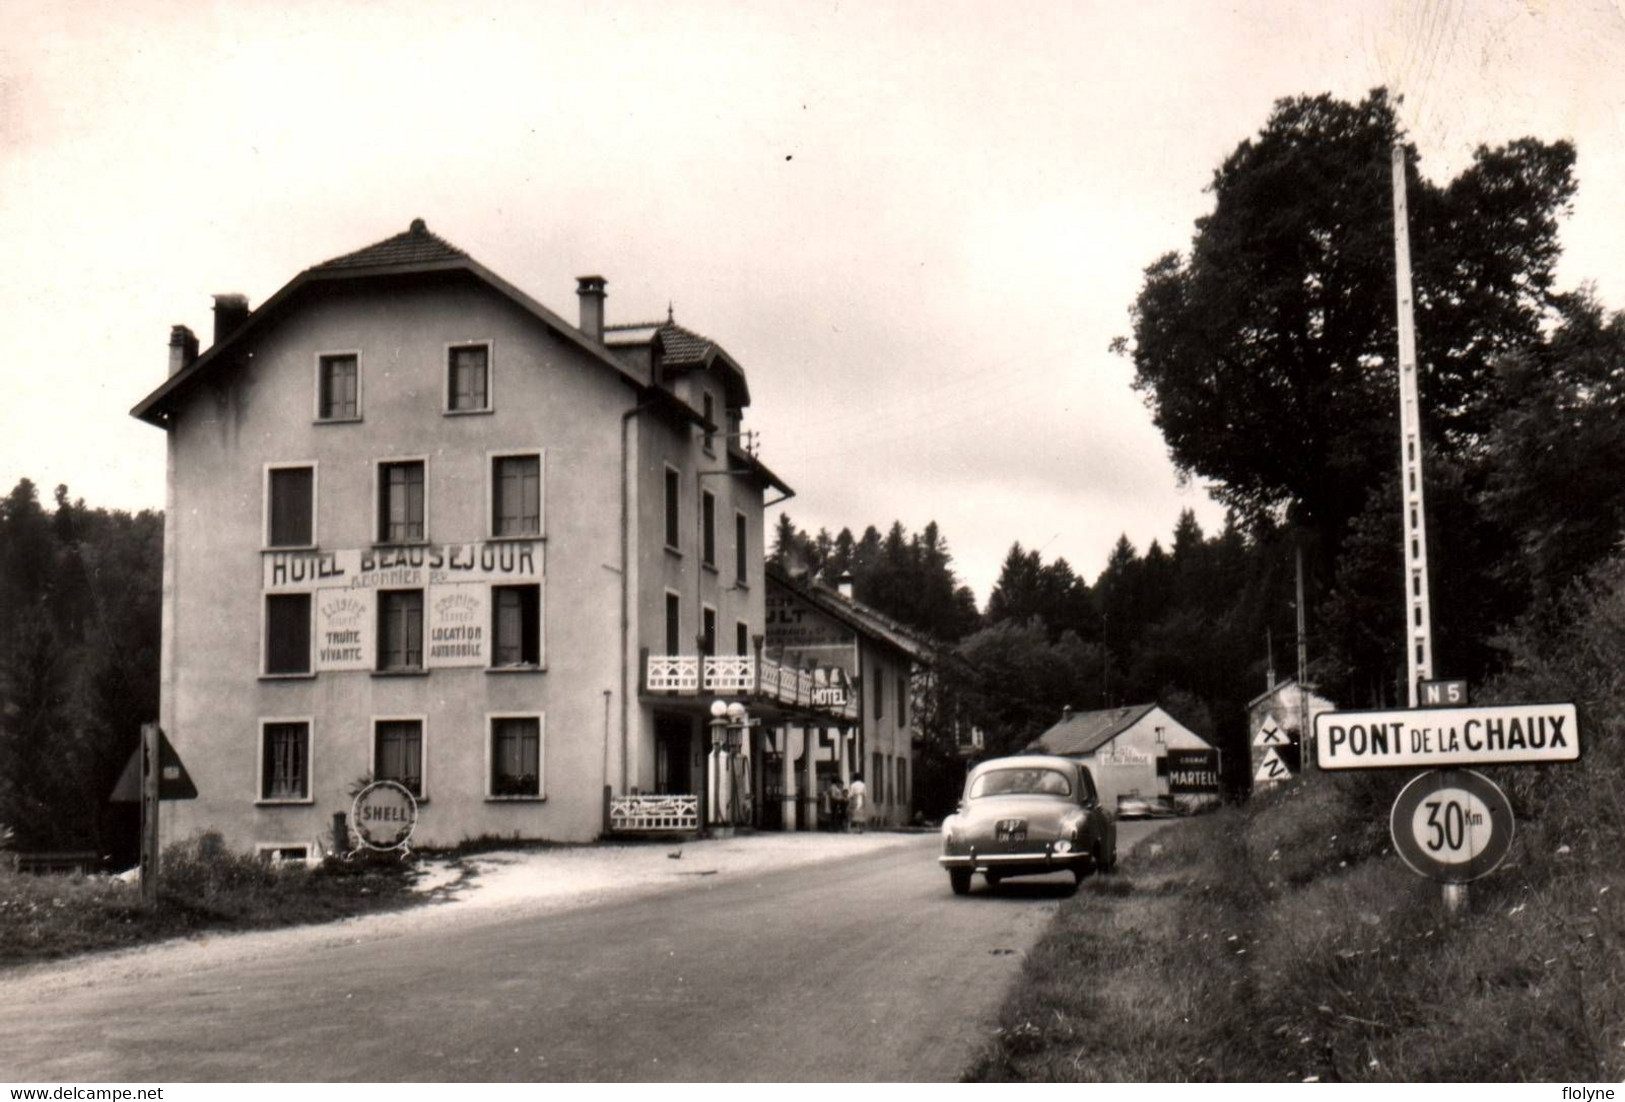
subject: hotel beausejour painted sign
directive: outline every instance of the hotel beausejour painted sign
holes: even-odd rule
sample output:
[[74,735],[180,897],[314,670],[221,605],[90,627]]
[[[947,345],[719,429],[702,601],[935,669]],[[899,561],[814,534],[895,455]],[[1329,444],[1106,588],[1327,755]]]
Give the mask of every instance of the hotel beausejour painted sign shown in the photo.
[[263,586],[266,592],[301,592],[317,589],[373,589],[421,588],[439,584],[480,583],[522,583],[541,579],[543,572],[543,544],[539,541],[522,540],[485,543],[437,544],[398,548],[319,551],[271,551],[263,557]]
[[1576,706],[1572,703],[1551,703],[1416,709],[1379,712],[1323,712],[1314,719],[1318,763],[1322,769],[1411,768],[1573,761],[1579,758],[1580,744]]
[[420,588],[424,591],[424,665],[429,668],[482,667],[492,664],[490,584],[534,584],[543,579],[543,551],[540,542],[523,541],[481,544],[436,545],[390,550],[338,550],[326,552],[272,552],[265,555],[263,584],[267,592],[309,592],[313,593],[316,671],[367,671],[374,668],[377,615],[377,590]]

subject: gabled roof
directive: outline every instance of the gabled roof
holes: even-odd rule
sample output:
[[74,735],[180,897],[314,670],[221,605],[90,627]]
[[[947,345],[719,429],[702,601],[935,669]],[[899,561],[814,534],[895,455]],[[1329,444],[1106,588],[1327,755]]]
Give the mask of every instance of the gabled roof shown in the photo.
[[244,346],[249,336],[286,311],[307,290],[344,281],[375,278],[423,276],[432,273],[457,273],[496,290],[543,323],[556,335],[642,389],[653,382],[602,345],[582,334],[574,325],[470,257],[467,253],[430,232],[422,219],[415,219],[407,231],[362,249],[335,258],[301,272],[252,313],[239,328],[151,392],[131,410],[132,415],[161,427],[166,425],[172,406],[203,376],[210,375],[232,361],[234,352]]
[[1091,754],[1131,727],[1158,706],[1154,703],[1143,704],[1074,714],[1051,727],[1029,745],[1028,749],[1059,755],[1084,755]]
[[353,252],[335,258],[315,266],[310,271],[329,271],[380,266],[427,264],[468,258],[467,253],[427,230],[426,223],[421,219],[415,219],[407,231]]
[[606,326],[604,337],[606,345],[617,351],[637,349],[656,344],[660,350],[659,362],[665,370],[717,368],[725,374],[729,388],[729,404],[738,408],[750,405],[750,395],[743,368],[716,342],[678,324],[669,316],[665,322],[648,322]]
[[765,568],[769,580],[790,589],[833,618],[860,632],[887,643],[918,661],[928,664],[933,661],[937,646],[930,638],[877,610],[814,581],[797,581],[781,568],[770,561]]
[[[1281,694],[1290,689],[1296,689],[1298,683],[1296,678],[1290,678],[1278,683],[1272,688],[1249,701],[1246,707],[1250,709],[1267,699]],[[1315,686],[1306,684],[1304,687],[1311,697],[1322,700],[1329,705],[1332,703],[1319,696]]]

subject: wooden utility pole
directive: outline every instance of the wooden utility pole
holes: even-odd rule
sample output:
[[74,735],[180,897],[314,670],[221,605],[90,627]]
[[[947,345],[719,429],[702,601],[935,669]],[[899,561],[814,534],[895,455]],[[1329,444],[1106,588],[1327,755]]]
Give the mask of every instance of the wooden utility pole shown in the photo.
[[1406,161],[1403,146],[1397,143],[1392,148],[1398,337],[1403,528],[1405,534],[1406,644],[1409,706],[1418,707],[1419,682],[1432,678],[1431,628],[1418,385],[1406,189]]
[[1302,545],[1300,541],[1295,548],[1297,675],[1299,714],[1299,773],[1306,771],[1313,757],[1311,746],[1311,732],[1309,723],[1306,678],[1307,672],[1307,650],[1303,558]]
[[157,723],[148,723],[141,726],[141,838],[140,881],[143,905],[155,908],[158,902],[160,784],[162,772],[160,752],[160,729]]

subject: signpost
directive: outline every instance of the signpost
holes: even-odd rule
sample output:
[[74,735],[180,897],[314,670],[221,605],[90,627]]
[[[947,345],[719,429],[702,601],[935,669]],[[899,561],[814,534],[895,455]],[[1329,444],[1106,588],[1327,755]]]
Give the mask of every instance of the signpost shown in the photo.
[[1397,798],[1390,815],[1390,833],[1397,853],[1415,873],[1442,883],[1447,910],[1455,914],[1465,903],[1466,884],[1491,872],[1501,864],[1510,850],[1515,830],[1512,807],[1501,789],[1482,774],[1468,770],[1437,770],[1421,774],[1408,783]]
[[[1443,883],[1446,908],[1453,915],[1465,905],[1467,883],[1493,871],[1507,856],[1515,831],[1512,807],[1500,788],[1480,773],[1447,766],[1571,762],[1580,756],[1580,736],[1576,704],[1564,702],[1445,707],[1437,705],[1405,710],[1323,713],[1314,719],[1318,761],[1323,770],[1426,768],[1402,789],[1390,814],[1390,831],[1396,851],[1413,871]],[[1429,700],[1429,687],[1437,687],[1436,701],[1467,700],[1465,682],[1421,682],[1420,699]]]
[[198,792],[178,755],[156,723],[147,723],[141,727],[142,743],[134,751],[110,797],[112,802],[139,802],[141,806],[141,834],[140,879],[143,904],[156,907],[158,900],[159,850],[159,807],[162,800],[195,799]]

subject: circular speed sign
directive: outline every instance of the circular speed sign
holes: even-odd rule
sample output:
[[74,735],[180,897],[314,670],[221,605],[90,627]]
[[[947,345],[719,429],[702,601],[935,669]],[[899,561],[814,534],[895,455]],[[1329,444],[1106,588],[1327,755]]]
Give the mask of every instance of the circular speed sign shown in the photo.
[[351,824],[362,845],[372,850],[390,850],[405,847],[415,827],[418,811],[417,801],[406,787],[392,779],[370,783],[358,793],[352,805]]
[[1470,770],[1435,770],[1420,775],[1403,787],[1391,811],[1390,830],[1396,850],[1408,866],[1422,876],[1445,883],[1464,883],[1480,878],[1497,868],[1510,851],[1514,833],[1514,820],[1511,806],[1501,789],[1484,775]]

